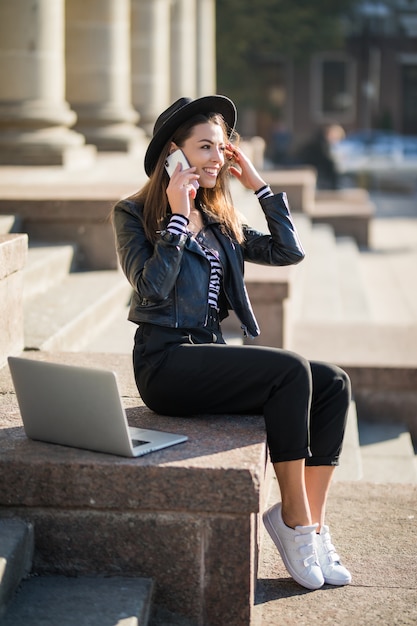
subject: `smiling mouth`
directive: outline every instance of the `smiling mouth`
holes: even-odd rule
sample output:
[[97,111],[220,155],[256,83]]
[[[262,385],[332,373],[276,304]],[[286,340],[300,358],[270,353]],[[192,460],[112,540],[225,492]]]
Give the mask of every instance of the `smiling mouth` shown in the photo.
[[207,174],[211,176],[217,176],[219,170],[214,168],[203,168],[203,171]]

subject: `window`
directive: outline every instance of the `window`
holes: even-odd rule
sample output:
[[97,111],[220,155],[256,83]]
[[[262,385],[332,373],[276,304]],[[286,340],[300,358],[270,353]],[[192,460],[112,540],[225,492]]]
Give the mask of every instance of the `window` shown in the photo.
[[417,95],[417,64],[404,64],[402,67],[403,104],[402,117],[402,133],[417,135],[417,111],[416,107]]
[[347,55],[338,53],[327,53],[318,55],[313,59],[311,75],[313,118],[316,122],[346,122],[351,121],[354,115],[355,100],[354,93],[354,62]]

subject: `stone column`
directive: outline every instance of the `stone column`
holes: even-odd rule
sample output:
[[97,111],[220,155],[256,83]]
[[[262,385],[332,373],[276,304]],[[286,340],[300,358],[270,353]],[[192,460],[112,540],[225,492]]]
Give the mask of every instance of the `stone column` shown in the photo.
[[130,152],[142,143],[143,132],[135,126],[139,116],[131,105],[130,42],[130,0],[70,0],[66,2],[67,68],[67,97],[78,117],[75,128],[84,134],[89,143],[95,144],[98,150]]
[[134,106],[141,114],[141,126],[151,137],[154,123],[159,114],[170,105],[170,20],[171,0],[132,0],[132,93]]
[[92,147],[86,147],[84,137],[68,128],[74,124],[76,117],[64,98],[65,89],[64,56],[64,0],[15,0],[0,2],[0,164],[67,165],[73,156],[79,163],[81,155],[91,163],[95,152]]
[[216,50],[215,39],[216,35],[215,12],[215,0],[197,0],[197,49],[196,88],[198,97],[214,94],[216,93]]
[[196,84],[196,72],[197,65],[196,60],[197,56],[196,49],[196,0],[172,0],[172,7],[171,40],[171,101],[173,102],[182,96],[195,98],[197,93]]

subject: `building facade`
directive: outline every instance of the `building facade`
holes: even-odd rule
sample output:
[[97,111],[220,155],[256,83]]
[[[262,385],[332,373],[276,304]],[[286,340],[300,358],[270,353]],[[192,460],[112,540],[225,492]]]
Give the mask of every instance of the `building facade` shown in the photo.
[[413,0],[387,0],[383,2],[361,2],[355,12],[345,24],[346,42],[344,51],[332,54],[324,52],[315,56],[311,62],[311,101],[313,118],[318,122],[340,122],[348,130],[362,129],[367,130],[376,128],[395,131],[407,135],[417,133],[417,2]]
[[290,59],[283,58],[261,68],[265,78],[265,100],[268,104],[263,111],[247,116],[248,122],[243,134],[260,134],[269,144],[274,134],[284,142],[290,137],[293,150],[311,138],[318,129],[325,126],[337,124],[347,133],[351,131],[381,129],[407,135],[417,135],[417,0],[371,0],[358,3],[354,11],[343,20],[344,44],[337,50],[320,50],[306,60],[296,63]]

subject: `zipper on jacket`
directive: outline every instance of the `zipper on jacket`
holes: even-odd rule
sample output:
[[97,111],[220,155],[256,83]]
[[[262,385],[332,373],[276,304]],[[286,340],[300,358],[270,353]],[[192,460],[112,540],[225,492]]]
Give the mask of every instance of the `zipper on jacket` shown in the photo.
[[204,327],[207,327],[208,321],[208,316],[209,310],[208,299],[207,297],[207,302],[205,318]]
[[176,282],[174,285],[174,308],[175,314],[174,327],[177,328],[179,327],[178,314],[178,306],[177,289]]

